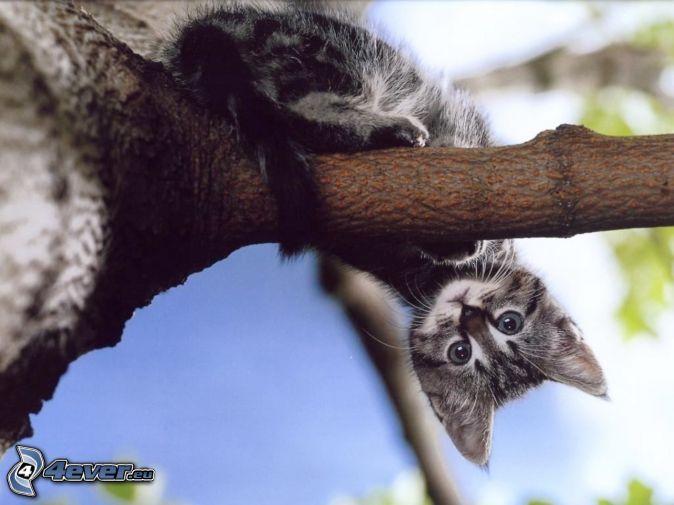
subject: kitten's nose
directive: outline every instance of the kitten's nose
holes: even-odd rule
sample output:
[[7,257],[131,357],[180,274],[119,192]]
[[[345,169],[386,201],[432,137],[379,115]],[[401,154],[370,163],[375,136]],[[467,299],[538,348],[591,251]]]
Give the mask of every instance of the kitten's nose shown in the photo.
[[490,355],[496,353],[498,349],[492,337],[488,328],[484,311],[476,306],[463,305],[460,319],[460,324],[463,328],[479,345],[483,352]]
[[461,321],[466,321],[474,318],[481,317],[483,314],[481,309],[477,307],[467,305],[463,305],[460,317]]

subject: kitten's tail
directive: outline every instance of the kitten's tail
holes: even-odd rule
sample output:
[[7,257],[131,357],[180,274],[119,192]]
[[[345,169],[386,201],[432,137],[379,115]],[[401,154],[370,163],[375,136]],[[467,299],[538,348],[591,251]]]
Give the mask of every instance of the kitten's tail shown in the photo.
[[250,66],[243,57],[232,34],[228,32],[226,24],[212,14],[192,19],[180,29],[172,44],[164,52],[164,61],[177,77],[196,93],[209,109],[229,117],[233,121],[244,144],[258,159],[260,170],[277,202],[280,232],[280,250],[283,255],[288,256],[299,252],[308,245],[317,202],[317,193],[307,152],[304,147],[293,139],[293,114],[256,87]]

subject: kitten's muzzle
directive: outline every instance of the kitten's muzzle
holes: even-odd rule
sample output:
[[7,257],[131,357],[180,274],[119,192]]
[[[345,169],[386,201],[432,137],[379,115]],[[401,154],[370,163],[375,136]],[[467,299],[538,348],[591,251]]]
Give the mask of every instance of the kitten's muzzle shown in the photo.
[[483,318],[484,314],[483,310],[477,307],[472,306],[463,304],[461,312],[460,321],[463,326],[464,321],[468,322],[466,321],[476,318]]
[[497,345],[492,336],[487,325],[487,314],[480,308],[468,305],[463,305],[459,321],[460,327],[479,344],[480,348],[488,354],[492,355],[498,351]]

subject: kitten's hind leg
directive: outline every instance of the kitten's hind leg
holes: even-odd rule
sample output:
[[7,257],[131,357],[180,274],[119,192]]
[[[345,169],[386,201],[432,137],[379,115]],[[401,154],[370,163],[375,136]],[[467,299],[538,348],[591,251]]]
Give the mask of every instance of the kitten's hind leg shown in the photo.
[[429,139],[428,131],[416,117],[397,115],[381,111],[374,111],[364,107],[355,98],[345,98],[329,92],[312,92],[288,106],[302,119],[302,126],[294,128],[297,141],[317,152],[342,151],[353,151],[393,147],[424,147]]
[[286,257],[300,252],[309,245],[317,202],[317,192],[303,142],[294,140],[289,124],[293,122],[293,114],[258,86],[254,76],[255,69],[241,40],[241,20],[233,13],[225,9],[212,11],[202,19],[198,17],[188,22],[163,56],[166,65],[198,98],[210,111],[229,119],[237,129],[237,135],[244,150],[256,157],[261,171],[277,202],[281,253]]

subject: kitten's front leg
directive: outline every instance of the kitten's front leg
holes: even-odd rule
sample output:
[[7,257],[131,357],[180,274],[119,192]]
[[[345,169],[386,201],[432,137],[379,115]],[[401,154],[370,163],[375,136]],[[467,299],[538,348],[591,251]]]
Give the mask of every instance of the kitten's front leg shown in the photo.
[[428,131],[420,121],[413,117],[393,116],[380,115],[375,119],[372,129],[366,142],[365,148],[371,148],[402,147],[406,146],[417,147],[425,147],[429,137]]

